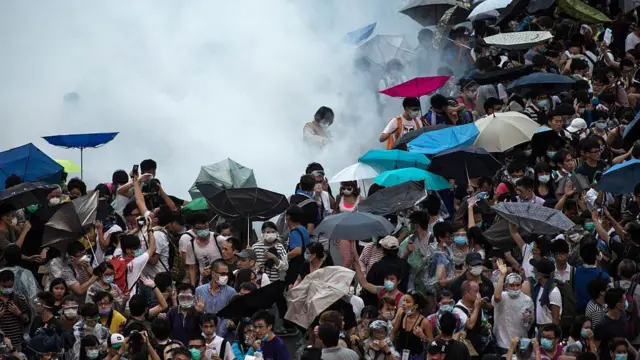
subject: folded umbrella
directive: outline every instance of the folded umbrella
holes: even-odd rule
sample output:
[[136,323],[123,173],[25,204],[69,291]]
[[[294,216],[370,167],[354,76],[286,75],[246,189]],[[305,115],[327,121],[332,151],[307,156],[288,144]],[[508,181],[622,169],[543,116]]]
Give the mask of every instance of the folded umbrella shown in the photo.
[[457,147],[471,145],[475,140],[479,133],[477,126],[473,123],[464,125],[448,127],[435,131],[424,133],[408,143],[407,145],[410,152],[432,155]]
[[445,85],[451,76],[434,76],[430,77],[418,77],[387,89],[381,90],[380,93],[393,97],[419,97],[433,93]]
[[601,178],[596,185],[596,188],[610,193],[614,195],[633,193],[636,184],[640,183],[640,159],[633,159],[613,166],[602,174]]
[[600,11],[579,0],[558,0],[558,7],[567,14],[573,18],[585,23],[599,24],[600,23],[609,23],[613,21],[606,15]]
[[576,225],[560,211],[554,209],[531,203],[522,203],[506,202],[497,204],[492,207],[499,215],[520,228],[532,234],[547,235],[556,235],[572,228]]
[[393,231],[394,227],[388,220],[381,216],[362,212],[347,212],[329,216],[325,218],[313,232],[313,235],[326,238],[330,240],[346,239],[351,240],[363,240],[381,236],[389,235]]
[[369,165],[362,163],[358,162],[342,170],[330,179],[328,183],[336,183],[352,181],[356,181],[372,179],[378,175],[380,172]]
[[524,65],[526,66],[521,66],[510,68],[501,69],[484,73],[476,73],[472,75],[472,79],[479,85],[484,85],[495,84],[503,82],[508,82],[516,80],[524,76],[531,74],[535,72],[533,65]]
[[367,164],[377,168],[388,170],[391,170],[410,167],[426,169],[431,161],[425,156],[426,155],[397,150],[370,150],[358,159],[359,162]]
[[425,189],[430,190],[437,191],[451,188],[451,186],[447,180],[440,176],[421,169],[413,168],[404,168],[402,169],[386,171],[374,178],[373,182],[379,185],[387,187],[396,185],[411,181],[425,181]]
[[572,78],[568,76],[542,72],[538,72],[523,77],[515,81],[508,86],[508,90],[515,92],[519,92],[528,91],[534,89],[542,89],[548,93],[558,93],[571,90],[572,86],[576,81]]
[[486,0],[479,4],[474,8],[472,10],[467,19],[476,19],[477,17],[487,13],[495,12],[496,10],[505,8],[510,4],[512,0]]
[[32,205],[38,205],[46,203],[48,195],[55,189],[57,188],[57,185],[46,184],[39,182],[31,182],[27,183],[23,183],[6,189],[0,193],[0,205],[7,205],[14,209],[20,209]]
[[284,317],[289,320],[304,328],[308,328],[316,318],[326,309],[341,298],[349,294],[349,288],[356,272],[340,266],[328,266],[312,272],[303,279],[299,284],[288,291],[285,295],[287,302],[287,311]]
[[[423,27],[437,24],[447,10],[459,3],[455,0],[416,0],[411,3],[401,10],[399,11],[417,22]],[[457,23],[465,21],[464,17],[461,21],[454,21]]]
[[442,152],[433,157],[429,167],[429,171],[442,176],[448,179],[453,179],[458,183],[462,184],[467,183],[469,179],[484,177],[492,177],[503,165],[484,149],[473,147],[462,147]]
[[528,49],[537,44],[545,42],[553,39],[553,35],[547,31],[524,31],[520,32],[501,33],[484,38],[485,44],[505,49],[518,50]]
[[530,141],[539,127],[539,124],[527,116],[517,112],[506,112],[485,116],[474,123],[478,127],[479,133],[473,145],[484,149],[490,152],[503,152],[517,145]]
[[216,314],[221,318],[233,319],[236,318],[251,317],[259,310],[270,309],[277,300],[282,297],[286,287],[286,282],[281,280],[280,280],[259,288],[257,290],[245,295],[237,297],[226,305],[222,310]]
[[407,143],[421,135],[425,133],[440,130],[445,128],[452,127],[452,125],[438,124],[437,125],[425,126],[416,130],[408,132],[398,139],[395,143],[393,148],[401,150],[407,150]]
[[406,182],[379,190],[364,200],[358,203],[357,207],[357,211],[380,215],[384,215],[391,214],[411,208],[426,197],[427,193],[421,183],[413,182]]

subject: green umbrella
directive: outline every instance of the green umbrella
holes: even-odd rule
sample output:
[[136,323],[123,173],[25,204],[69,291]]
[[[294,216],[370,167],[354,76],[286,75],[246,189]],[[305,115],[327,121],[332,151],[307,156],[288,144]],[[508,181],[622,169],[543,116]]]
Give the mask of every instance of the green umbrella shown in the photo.
[[200,197],[191,201],[185,206],[183,206],[181,210],[184,212],[190,211],[192,212],[201,211],[205,211],[209,209],[209,207],[207,201],[204,197]]
[[562,11],[563,11],[573,18],[581,21],[587,23],[609,23],[613,21],[603,13],[596,9],[579,0],[559,0],[558,5]]

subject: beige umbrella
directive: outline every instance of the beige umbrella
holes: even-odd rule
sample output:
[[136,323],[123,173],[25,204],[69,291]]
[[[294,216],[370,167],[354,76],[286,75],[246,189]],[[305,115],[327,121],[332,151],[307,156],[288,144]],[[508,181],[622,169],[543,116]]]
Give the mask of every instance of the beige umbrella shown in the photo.
[[507,112],[505,113],[498,113],[486,116],[475,122],[478,129],[479,133],[473,145],[484,149],[489,152],[503,152],[517,145],[530,141],[540,125],[527,116],[518,112]]

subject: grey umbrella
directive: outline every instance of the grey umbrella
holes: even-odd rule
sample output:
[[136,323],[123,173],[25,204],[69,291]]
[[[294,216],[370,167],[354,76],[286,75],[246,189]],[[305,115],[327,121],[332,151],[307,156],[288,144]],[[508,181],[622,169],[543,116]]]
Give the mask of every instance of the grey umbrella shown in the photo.
[[[415,0],[401,10],[399,11],[406,15],[424,27],[438,24],[445,12],[453,6],[462,4],[463,3],[455,0]],[[461,13],[461,15],[453,21],[454,24],[466,21],[466,17],[469,13],[468,9],[466,13]]]
[[389,235],[395,228],[388,220],[381,216],[362,212],[355,212],[353,213],[342,213],[326,217],[313,232],[314,235],[332,240],[344,239],[353,240],[365,240],[373,237]]
[[380,190],[358,204],[357,211],[380,215],[392,214],[412,207],[427,196],[424,186],[416,182],[407,182]]
[[554,209],[531,203],[517,203],[507,202],[497,204],[492,207],[499,215],[520,228],[532,234],[549,235],[556,235],[572,228],[576,225],[561,212]]

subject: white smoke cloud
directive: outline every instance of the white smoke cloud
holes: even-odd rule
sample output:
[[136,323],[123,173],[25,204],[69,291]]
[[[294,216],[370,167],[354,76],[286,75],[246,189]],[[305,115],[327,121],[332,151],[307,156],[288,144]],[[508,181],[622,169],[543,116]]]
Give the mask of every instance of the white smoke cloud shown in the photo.
[[[198,0],[183,2],[153,0],[93,2],[68,0],[51,2],[13,1],[0,4],[0,116],[2,120],[1,147],[6,149],[31,142],[54,158],[80,160],[79,151],[54,148],[39,138],[47,135],[90,132],[119,131],[120,135],[102,149],[87,149],[84,154],[85,179],[90,185],[110,181],[113,170],[130,168],[144,159],[152,158],[160,164],[158,176],[170,193],[185,197],[201,165],[217,162],[229,157],[255,170],[259,186],[288,194],[309,161],[316,160],[324,164],[330,174],[356,161],[358,155],[372,147],[378,147],[377,138],[385,123],[378,118],[372,98],[366,95],[352,69],[351,51],[336,52],[336,45],[344,33],[378,20],[377,34],[405,34],[414,44],[418,26],[397,12],[403,2],[390,0],[280,0],[214,1]],[[337,114],[333,128],[335,143],[321,154],[310,154],[302,144],[302,127],[321,105],[332,107]],[[77,105],[64,103],[63,96],[69,92],[77,92],[81,98]]]

